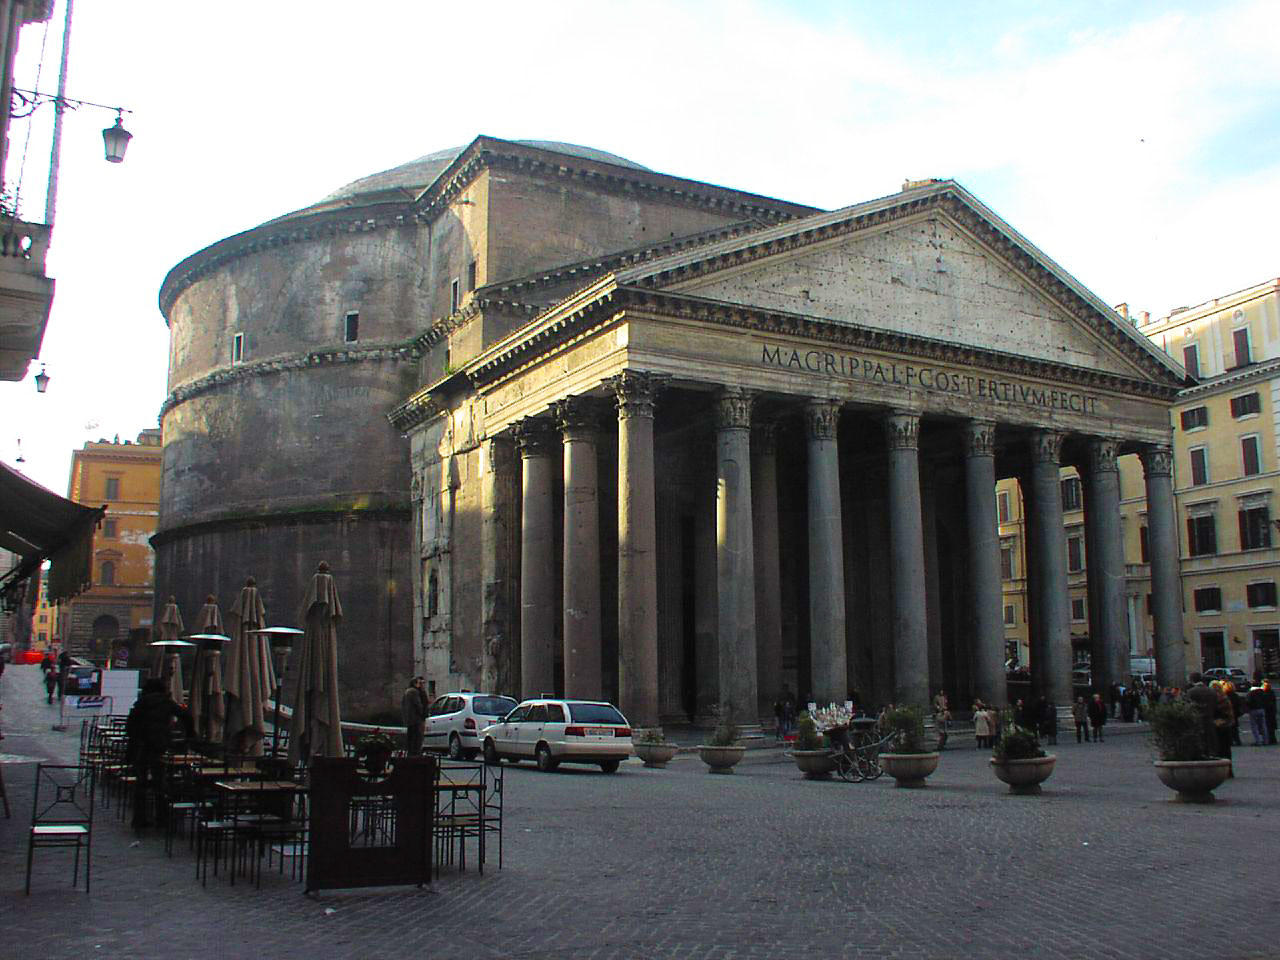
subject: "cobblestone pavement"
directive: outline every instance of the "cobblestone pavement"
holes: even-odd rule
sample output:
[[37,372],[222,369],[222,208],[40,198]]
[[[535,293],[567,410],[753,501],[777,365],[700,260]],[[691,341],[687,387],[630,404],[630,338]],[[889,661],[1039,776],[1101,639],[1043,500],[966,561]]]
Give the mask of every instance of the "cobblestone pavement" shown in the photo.
[[805,782],[778,751],[758,751],[728,777],[709,777],[696,756],[682,755],[663,772],[631,763],[611,777],[587,768],[542,775],[527,764],[507,774],[505,869],[447,873],[432,887],[302,895],[300,885],[269,875],[260,890],[218,879],[201,889],[184,846],[168,860],[157,837],[135,838],[108,813],[97,825],[92,897],[69,888],[70,866],[56,850],[39,854],[30,898],[21,894],[32,766],[13,757],[69,757],[77,734],[52,732],[35,667],[10,667],[3,677],[5,776],[16,802],[14,819],[0,822],[0,904],[6,919],[0,955],[58,957],[263,957],[602,958],[902,957],[907,958],[1274,958],[1280,938],[1274,866],[1280,847],[1280,748],[1237,748],[1238,777],[1219,790],[1222,801],[1210,808],[1176,805],[1151,771],[1144,736],[1116,737],[1104,745],[1059,745],[1057,770],[1040,798],[1010,797],[987,769],[984,751],[948,749],[927,790],[897,790],[887,778],[868,784]]

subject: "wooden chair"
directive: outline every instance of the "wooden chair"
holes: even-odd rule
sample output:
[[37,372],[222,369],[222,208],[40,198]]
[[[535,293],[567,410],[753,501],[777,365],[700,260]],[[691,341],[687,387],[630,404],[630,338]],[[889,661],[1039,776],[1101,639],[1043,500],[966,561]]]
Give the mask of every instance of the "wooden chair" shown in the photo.
[[25,891],[29,895],[34,854],[37,847],[75,847],[75,857],[72,885],[76,887],[81,847],[85,850],[86,873],[86,893],[90,892],[92,833],[95,803],[95,786],[90,768],[74,765],[38,764],[37,768],[28,851]]

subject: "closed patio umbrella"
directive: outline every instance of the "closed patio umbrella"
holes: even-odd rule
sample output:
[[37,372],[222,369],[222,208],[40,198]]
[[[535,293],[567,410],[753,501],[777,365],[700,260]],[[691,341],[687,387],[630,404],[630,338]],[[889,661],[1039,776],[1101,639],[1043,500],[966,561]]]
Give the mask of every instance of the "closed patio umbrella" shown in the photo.
[[251,632],[265,625],[265,609],[254,579],[249,577],[229,613],[229,634],[231,638],[224,674],[224,685],[227,696],[226,725],[225,732],[229,749],[234,753],[246,756],[262,756],[265,732],[264,709],[265,700],[275,685],[274,670],[271,662],[269,643],[265,637]]
[[197,734],[204,740],[219,742],[223,736],[226,711],[222,674],[222,641],[208,639],[209,636],[223,634],[222,618],[214,596],[209,593],[197,619],[197,634],[204,635],[196,654],[191,685],[190,709]]
[[311,582],[303,604],[305,634],[294,699],[288,755],[292,762],[307,761],[318,756],[343,757],[337,677],[337,624],[342,620],[342,611],[335,583],[327,563],[321,562]]
[[[184,704],[181,663],[177,647],[166,646],[157,648],[160,652],[158,656],[160,662],[158,674],[164,682],[167,691],[177,704]],[[160,639],[166,641],[178,640],[184,629],[184,624],[174,596],[170,596],[159,621]]]

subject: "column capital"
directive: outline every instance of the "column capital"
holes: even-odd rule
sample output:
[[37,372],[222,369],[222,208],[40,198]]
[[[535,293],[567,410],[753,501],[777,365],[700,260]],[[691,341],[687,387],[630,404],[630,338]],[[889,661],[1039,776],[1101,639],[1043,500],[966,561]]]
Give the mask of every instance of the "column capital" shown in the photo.
[[601,382],[615,394],[618,417],[620,420],[632,417],[654,417],[654,399],[670,377],[637,370],[626,370]]
[[1046,430],[1036,430],[1031,433],[1030,443],[1032,460],[1035,462],[1060,464],[1061,450],[1064,436],[1061,432]]
[[1159,476],[1171,477],[1173,468],[1173,455],[1171,447],[1164,445],[1149,445],[1142,449],[1139,454],[1146,477]]
[[840,402],[829,400],[820,400],[814,399],[805,404],[805,416],[809,438],[813,440],[832,440],[836,439],[840,410]]
[[765,456],[772,456],[776,454],[776,442],[777,422],[773,420],[758,420],[751,423],[751,448],[753,452]]
[[735,387],[724,387],[716,395],[716,424],[718,430],[735,429],[749,430],[751,424],[751,411],[754,399],[754,393]]
[[965,457],[993,457],[995,450],[995,439],[996,425],[995,421],[979,420],[971,420],[966,423],[965,436]]
[[883,420],[888,446],[890,450],[918,449],[920,417],[910,413],[895,411],[885,416]]
[[558,439],[551,425],[546,419],[538,417],[529,417],[517,422],[513,431],[518,451],[522,458],[551,456]]
[[552,404],[552,413],[565,440],[593,440],[598,426],[598,419],[594,403],[588,398],[581,396],[574,396],[557,401]]
[[1093,474],[1118,472],[1118,460],[1119,442],[1110,438],[1094,438],[1089,441],[1088,448],[1088,456],[1089,472]]

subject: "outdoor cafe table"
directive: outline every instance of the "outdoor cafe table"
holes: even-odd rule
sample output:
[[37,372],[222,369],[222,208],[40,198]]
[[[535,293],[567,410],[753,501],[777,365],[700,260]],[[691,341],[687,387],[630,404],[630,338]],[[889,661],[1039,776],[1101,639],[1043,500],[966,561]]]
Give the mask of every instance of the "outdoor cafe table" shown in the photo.
[[[239,832],[240,821],[266,813],[280,818],[281,823],[291,819],[294,797],[304,797],[310,788],[305,784],[290,780],[219,780],[213,785],[226,802],[234,823],[232,845],[236,846],[235,834]],[[235,866],[229,871],[234,884]],[[305,807],[301,812],[301,819],[305,823]],[[262,847],[258,846],[258,857],[262,857]],[[251,866],[250,875],[254,873]],[[260,868],[258,874],[260,883]]]

